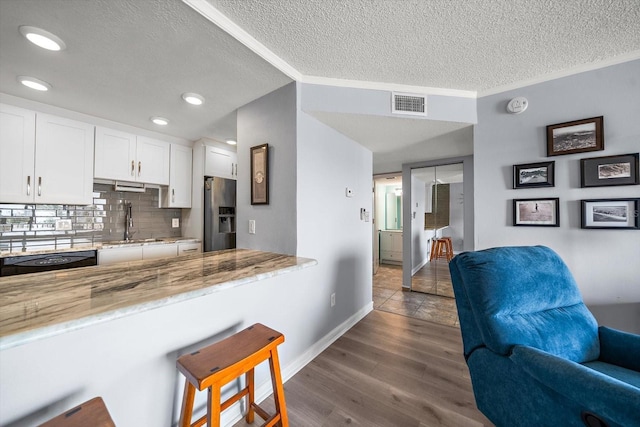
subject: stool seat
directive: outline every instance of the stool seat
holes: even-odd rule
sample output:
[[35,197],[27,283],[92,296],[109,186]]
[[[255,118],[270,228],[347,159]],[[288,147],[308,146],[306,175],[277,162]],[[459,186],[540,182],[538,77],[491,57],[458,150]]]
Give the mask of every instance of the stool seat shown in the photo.
[[96,397],[91,399],[40,425],[40,427],[85,427],[89,426],[96,427],[116,427],[101,397]]
[[[257,323],[221,341],[189,354],[181,356],[177,361],[177,368],[186,377],[180,425],[181,427],[200,426],[206,422],[208,427],[220,426],[220,413],[245,396],[248,396],[246,421],[252,424],[255,412],[267,421],[264,426],[272,426],[279,423],[282,427],[288,427],[286,407],[277,351],[277,346],[284,342],[284,335],[261,324]],[[276,411],[275,415],[271,416],[254,402],[254,367],[269,359]],[[207,414],[191,424],[195,388],[200,391],[208,388],[208,407]],[[220,388],[241,375],[246,373],[246,386],[224,402],[220,402]]]
[[452,241],[450,237],[440,237],[442,238],[437,238],[432,241],[430,261],[434,259],[445,258],[450,262],[453,257]]

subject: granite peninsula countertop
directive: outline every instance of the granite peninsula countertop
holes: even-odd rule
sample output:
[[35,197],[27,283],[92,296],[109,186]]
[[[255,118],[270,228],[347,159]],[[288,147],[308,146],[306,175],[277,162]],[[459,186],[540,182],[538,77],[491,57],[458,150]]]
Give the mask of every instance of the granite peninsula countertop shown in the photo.
[[227,250],[186,255],[174,258],[135,261],[103,266],[94,266],[29,274],[0,278],[0,350],[137,313],[205,295],[316,265],[318,261],[311,259],[246,249]]

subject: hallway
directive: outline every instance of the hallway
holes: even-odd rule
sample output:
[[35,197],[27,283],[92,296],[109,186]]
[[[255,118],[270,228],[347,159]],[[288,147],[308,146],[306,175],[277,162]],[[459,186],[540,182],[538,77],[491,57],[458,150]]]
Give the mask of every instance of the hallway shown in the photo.
[[[459,327],[459,323],[454,298],[417,292],[402,291],[402,267],[393,265],[381,264],[377,272],[373,277],[373,295],[374,309],[420,319],[444,325]],[[444,273],[447,279],[444,289],[445,295],[453,296],[447,261],[438,261],[448,268],[437,265],[439,277]],[[430,269],[424,268],[414,276],[414,282],[417,278],[421,288],[433,287],[434,285],[429,283]]]

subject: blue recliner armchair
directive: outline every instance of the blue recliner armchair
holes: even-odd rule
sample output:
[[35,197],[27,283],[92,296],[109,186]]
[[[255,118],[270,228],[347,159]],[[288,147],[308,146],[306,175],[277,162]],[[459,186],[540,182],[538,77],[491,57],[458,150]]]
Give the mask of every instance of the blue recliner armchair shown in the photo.
[[504,247],[461,253],[449,262],[464,345],[464,353],[470,373],[477,406],[496,426],[556,426],[623,427],[640,426],[640,336],[599,326],[585,305],[572,275],[558,255],[546,246],[529,247]]

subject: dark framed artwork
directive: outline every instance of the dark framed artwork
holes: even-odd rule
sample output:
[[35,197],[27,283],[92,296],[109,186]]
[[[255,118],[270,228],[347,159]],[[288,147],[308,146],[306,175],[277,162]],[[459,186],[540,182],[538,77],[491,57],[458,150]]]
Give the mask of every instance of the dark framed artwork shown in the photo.
[[533,199],[513,199],[513,226],[536,226],[559,227],[560,223],[559,218],[559,198],[537,198]]
[[604,150],[603,125],[603,116],[551,125],[547,126],[547,156],[561,155]]
[[593,187],[623,185],[636,185],[640,184],[639,173],[639,153],[630,154],[589,158],[581,159],[581,187]]
[[545,162],[522,164],[513,165],[513,189],[526,188],[554,187],[555,169],[555,161],[548,161],[550,162]]
[[581,227],[585,229],[640,229],[639,218],[639,212],[640,198],[631,198],[623,199],[603,199],[581,200],[582,204]]
[[268,144],[263,144],[250,148],[250,159],[251,165],[250,169],[251,177],[251,205],[269,204],[269,182],[268,159]]

